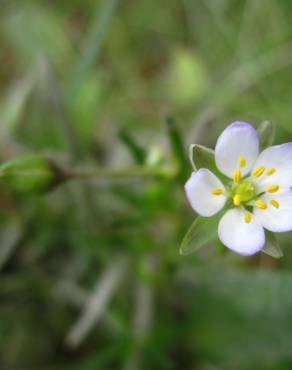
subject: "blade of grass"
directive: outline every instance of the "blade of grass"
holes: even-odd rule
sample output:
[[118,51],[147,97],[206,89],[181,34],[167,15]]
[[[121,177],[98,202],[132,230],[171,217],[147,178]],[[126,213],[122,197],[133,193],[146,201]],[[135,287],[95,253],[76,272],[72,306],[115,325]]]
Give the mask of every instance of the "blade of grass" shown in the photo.
[[117,290],[126,272],[128,264],[128,260],[123,257],[119,258],[108,266],[103,275],[99,278],[93,291],[86,302],[80,316],[69,332],[65,341],[70,348],[78,347],[87,335],[97,323],[105,311],[107,306]]
[[111,21],[118,3],[118,0],[104,0],[101,6],[97,10],[87,36],[83,52],[82,51],[81,56],[73,70],[72,78],[68,91],[68,96],[70,100],[74,100],[78,92],[80,85],[85,81],[88,76],[90,71],[93,67],[98,57],[106,38],[106,36],[110,27]]

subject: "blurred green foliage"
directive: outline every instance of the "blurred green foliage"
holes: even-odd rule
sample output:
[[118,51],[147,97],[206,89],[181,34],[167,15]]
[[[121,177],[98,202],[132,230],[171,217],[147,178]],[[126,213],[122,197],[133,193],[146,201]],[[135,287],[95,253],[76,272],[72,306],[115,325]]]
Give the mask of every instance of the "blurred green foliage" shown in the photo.
[[[0,368],[7,370],[33,369],[38,370],[150,370],[184,369],[195,370],[290,370],[292,366],[292,320],[291,315],[292,265],[291,234],[280,235],[279,240],[285,257],[277,261],[263,254],[248,259],[235,255],[213,242],[196,254],[184,257],[179,255],[179,244],[195,217],[184,198],[183,185],[191,170],[186,149],[191,142],[212,147],[222,128],[237,118],[257,125],[267,118],[276,124],[276,143],[291,141],[292,55],[291,1],[268,0],[263,3],[250,0],[169,0],[163,3],[152,0],[63,0],[2,0],[0,22],[1,61],[0,142],[1,164],[32,152],[48,156],[61,168],[74,169],[95,174],[65,184],[44,195],[19,194],[2,182],[0,189],[0,298]],[[41,162],[33,160],[37,168]]]

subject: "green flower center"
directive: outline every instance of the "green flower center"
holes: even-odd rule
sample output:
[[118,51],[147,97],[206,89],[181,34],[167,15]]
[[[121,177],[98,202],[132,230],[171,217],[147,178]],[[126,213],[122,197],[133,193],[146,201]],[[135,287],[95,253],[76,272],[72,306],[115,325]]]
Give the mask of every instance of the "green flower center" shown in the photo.
[[241,202],[245,202],[249,201],[255,197],[256,195],[256,191],[255,187],[252,183],[247,181],[248,182],[243,182],[238,184],[234,189],[233,188],[232,194],[234,198],[236,195],[240,197]]

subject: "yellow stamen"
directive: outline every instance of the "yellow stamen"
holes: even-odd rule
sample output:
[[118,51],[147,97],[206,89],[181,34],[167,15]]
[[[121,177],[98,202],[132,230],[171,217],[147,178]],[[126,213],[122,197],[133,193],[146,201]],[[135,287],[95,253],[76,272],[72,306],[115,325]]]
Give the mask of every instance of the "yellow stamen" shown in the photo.
[[276,169],[274,168],[269,168],[271,169],[267,170],[267,175],[269,176],[273,175],[276,171]]
[[251,222],[252,217],[250,213],[246,213],[244,217],[245,222],[248,224]]
[[246,166],[246,160],[244,156],[240,156],[239,159],[239,161],[238,162],[240,167],[242,168]]
[[261,200],[257,200],[255,203],[256,207],[257,207],[264,210],[267,209],[267,206],[265,202]]
[[233,202],[235,206],[239,206],[241,203],[241,198],[239,194],[236,194],[233,198]]
[[265,167],[261,166],[258,167],[257,166],[253,173],[253,176],[256,177],[260,177],[263,173],[265,171]]
[[277,185],[271,185],[273,186],[269,186],[267,189],[267,192],[272,193],[274,193],[278,191],[279,190],[279,186]]
[[222,195],[223,194],[223,190],[219,188],[215,188],[212,190],[212,194],[215,195]]
[[239,183],[241,179],[241,174],[240,170],[235,170],[233,174],[233,178],[235,183]]
[[270,199],[270,204],[274,207],[278,209],[280,206],[278,202],[276,200],[272,199],[271,201]]

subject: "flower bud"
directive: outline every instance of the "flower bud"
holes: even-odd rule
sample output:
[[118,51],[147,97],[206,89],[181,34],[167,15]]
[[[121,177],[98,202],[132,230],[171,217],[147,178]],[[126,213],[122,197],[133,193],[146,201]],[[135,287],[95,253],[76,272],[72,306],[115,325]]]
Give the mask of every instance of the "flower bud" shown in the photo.
[[4,163],[0,167],[0,181],[19,192],[28,193],[42,193],[50,190],[62,182],[66,180],[66,177],[62,171],[49,159],[39,154],[33,154],[31,155],[25,155]]

